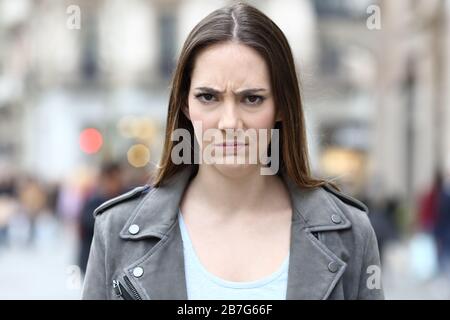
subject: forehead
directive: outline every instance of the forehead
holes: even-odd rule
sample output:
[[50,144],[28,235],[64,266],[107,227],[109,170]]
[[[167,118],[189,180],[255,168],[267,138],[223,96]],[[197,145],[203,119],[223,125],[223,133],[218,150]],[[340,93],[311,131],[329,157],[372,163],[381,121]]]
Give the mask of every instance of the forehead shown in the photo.
[[192,76],[192,85],[212,85],[224,87],[230,85],[234,87],[241,86],[253,86],[257,85],[264,86],[269,86],[270,82],[270,78],[268,68],[266,62],[257,51],[250,47],[242,44],[231,42],[224,42],[226,43],[215,44],[202,50],[197,56],[195,60]]

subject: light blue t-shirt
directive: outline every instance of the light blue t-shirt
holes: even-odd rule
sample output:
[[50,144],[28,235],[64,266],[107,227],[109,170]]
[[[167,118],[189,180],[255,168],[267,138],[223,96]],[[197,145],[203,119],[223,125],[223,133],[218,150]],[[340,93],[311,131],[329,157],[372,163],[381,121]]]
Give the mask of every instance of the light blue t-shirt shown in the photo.
[[195,252],[189,235],[180,210],[178,216],[183,245],[185,268],[185,273],[188,299],[193,300],[203,299],[208,300],[244,300],[248,299],[263,300],[286,300],[289,257],[289,253],[279,269],[271,275],[255,281],[247,282],[233,282],[222,279],[212,274],[204,268]]

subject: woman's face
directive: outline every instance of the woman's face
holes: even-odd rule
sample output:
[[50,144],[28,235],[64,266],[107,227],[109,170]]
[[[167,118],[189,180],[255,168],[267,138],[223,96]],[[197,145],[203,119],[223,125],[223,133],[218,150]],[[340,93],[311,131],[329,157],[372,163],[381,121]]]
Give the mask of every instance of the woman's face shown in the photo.
[[[216,157],[220,151],[225,163],[229,163],[230,158],[235,159],[234,164],[214,164],[220,171],[241,168],[245,168],[255,163],[249,161],[249,152],[255,150],[247,145],[252,144],[257,145],[262,142],[257,152],[263,147],[266,151],[270,138],[270,130],[275,126],[276,116],[276,110],[272,93],[268,68],[263,58],[253,49],[245,45],[232,42],[227,42],[213,45],[203,50],[197,55],[191,77],[191,83],[189,91],[187,116],[192,121],[197,141],[202,141],[200,151],[212,150]],[[245,155],[246,159],[246,164],[237,164],[236,158]],[[266,128],[266,138],[262,140],[260,135],[256,134],[256,141],[250,133],[263,133]],[[247,144],[243,146],[223,146],[226,142]],[[204,134],[207,130],[215,132],[213,139]],[[234,132],[235,136],[228,136],[226,132]]]

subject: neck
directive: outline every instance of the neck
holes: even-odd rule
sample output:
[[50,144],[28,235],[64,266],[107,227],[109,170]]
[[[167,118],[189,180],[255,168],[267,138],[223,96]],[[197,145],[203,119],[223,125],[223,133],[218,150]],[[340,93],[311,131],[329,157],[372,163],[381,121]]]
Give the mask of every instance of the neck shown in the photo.
[[229,217],[230,213],[237,215],[246,212],[255,212],[263,209],[265,204],[264,200],[268,193],[279,191],[280,180],[277,176],[261,175],[259,166],[253,166],[240,170],[239,168],[235,173],[228,175],[220,171],[215,166],[200,165],[197,175],[193,180],[190,187],[193,196],[197,199],[202,199],[203,204],[215,209],[217,213],[225,212]]

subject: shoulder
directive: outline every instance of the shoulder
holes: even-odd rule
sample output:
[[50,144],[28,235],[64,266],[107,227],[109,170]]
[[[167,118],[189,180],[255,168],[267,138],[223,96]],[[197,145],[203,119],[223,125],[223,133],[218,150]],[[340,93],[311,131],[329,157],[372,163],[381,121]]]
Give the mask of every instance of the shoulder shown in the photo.
[[365,213],[368,214],[368,209],[366,205],[360,201],[355,198],[348,195],[336,189],[332,186],[329,184],[323,185],[323,189],[328,192],[329,195],[336,200],[348,206],[358,209],[361,213]]
[[[100,216],[109,216],[115,212],[126,212],[131,213],[130,207],[135,207],[140,201],[152,188],[150,185],[143,185],[145,186],[140,186],[120,195],[109,200],[103,203],[96,208],[93,213],[94,217],[97,218]],[[123,216],[128,214],[120,214]]]
[[327,184],[322,187],[326,192],[328,196],[337,207],[346,217],[351,222],[353,230],[364,235],[370,234],[373,230],[369,217],[369,210],[367,206],[362,202],[336,189],[332,185]]

